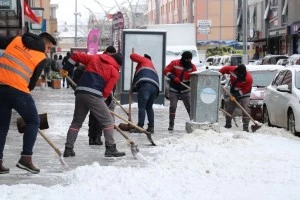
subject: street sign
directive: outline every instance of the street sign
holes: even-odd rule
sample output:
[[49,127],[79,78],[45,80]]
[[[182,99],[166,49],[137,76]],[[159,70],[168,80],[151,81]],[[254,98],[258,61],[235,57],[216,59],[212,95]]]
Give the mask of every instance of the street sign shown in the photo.
[[202,27],[211,27],[211,20],[198,20],[197,23],[197,27],[201,28]]
[[201,34],[209,34],[211,30],[210,27],[206,27],[208,28],[198,28],[198,33]]
[[0,9],[9,9],[7,10],[11,9],[11,2],[12,4],[11,0],[0,0]]

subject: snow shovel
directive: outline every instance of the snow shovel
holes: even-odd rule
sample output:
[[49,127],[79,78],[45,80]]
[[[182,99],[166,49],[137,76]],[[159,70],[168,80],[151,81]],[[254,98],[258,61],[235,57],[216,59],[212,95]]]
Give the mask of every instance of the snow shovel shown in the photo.
[[[68,168],[68,166],[65,162],[63,158],[62,153],[60,151],[54,144],[45,134],[44,132],[43,132],[39,129],[38,131],[39,133],[47,142],[55,151],[59,157],[59,159],[62,165],[66,168]],[[26,124],[22,118],[21,117],[17,119],[17,122],[18,130],[20,133],[24,133],[24,130],[26,126]],[[42,114],[43,123],[42,121],[40,124],[40,128],[42,123],[45,125],[41,128],[46,129],[48,129],[49,128],[47,118],[46,112],[45,114]],[[46,125],[48,126],[45,126]]]
[[[129,103],[128,119],[128,121],[132,122],[131,115],[131,111],[132,95],[132,83],[133,79],[132,81],[133,75],[133,62],[131,59],[131,67],[130,82],[129,97],[128,103]],[[120,129],[124,131],[128,131],[133,128],[128,122],[128,124],[122,123],[120,123],[119,126]],[[134,53],[134,48],[132,48],[132,53]]]
[[59,160],[63,166],[67,169],[69,168],[65,161],[64,161],[62,153],[60,151],[54,144],[45,134],[43,131],[40,130],[38,131],[41,136],[46,140],[48,144],[52,147],[59,157]]
[[221,108],[218,109],[221,111],[226,115],[232,118],[237,128],[238,126],[238,125],[234,116],[233,118],[232,115],[228,113],[228,112]]
[[[251,117],[249,113],[247,113],[245,109],[237,102],[235,98],[234,97],[234,101],[239,108],[247,115],[254,124],[255,125],[251,125],[251,129],[253,133],[254,132],[260,128],[261,128],[262,125],[260,124]],[[230,96],[230,99],[232,99],[232,96],[230,92],[228,91],[227,90],[224,86],[221,85],[222,89]]]
[[134,158],[137,159],[137,156],[136,156],[139,152],[139,150],[138,145],[133,142],[135,141],[132,141],[126,133],[121,130],[118,126],[114,125],[114,128],[126,139],[129,143],[131,148],[131,152],[132,152]]
[[[40,124],[39,129],[44,130],[44,129],[48,129],[49,127],[47,119],[47,113],[42,113],[44,114],[39,114],[40,122]],[[17,125],[18,131],[19,133],[23,133],[25,132],[26,124],[22,118],[20,117],[18,118],[17,119]]]
[[112,111],[110,111],[112,115],[113,115],[126,122],[130,125],[146,134],[147,137],[150,142],[153,146],[157,146],[156,145],[153,141],[151,135],[151,133],[140,127],[136,125],[128,120],[125,119],[121,116]]

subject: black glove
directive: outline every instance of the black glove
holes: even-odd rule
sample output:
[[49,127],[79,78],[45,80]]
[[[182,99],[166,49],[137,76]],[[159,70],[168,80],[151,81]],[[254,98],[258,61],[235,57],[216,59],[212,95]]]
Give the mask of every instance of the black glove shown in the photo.
[[241,95],[239,91],[240,90],[235,90],[232,92],[232,96],[234,96],[236,98],[240,97]]

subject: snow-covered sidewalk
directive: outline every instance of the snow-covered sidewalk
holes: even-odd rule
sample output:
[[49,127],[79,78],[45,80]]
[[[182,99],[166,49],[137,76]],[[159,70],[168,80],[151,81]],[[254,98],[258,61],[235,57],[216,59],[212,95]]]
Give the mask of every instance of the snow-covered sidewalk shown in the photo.
[[[239,127],[234,127],[229,130],[221,128],[221,133],[198,130],[190,134],[185,134],[184,127],[187,115],[182,103],[177,113],[175,130],[172,134],[167,131],[168,121],[168,106],[156,106],[155,133],[152,138],[158,146],[152,148],[144,135],[136,134],[129,135],[139,144],[141,151],[137,161],[133,159],[125,140],[116,132],[117,143],[120,149],[126,151],[127,157],[118,159],[108,159],[103,157],[105,147],[94,147],[88,146],[87,131],[87,123],[82,129],[75,145],[76,157],[64,159],[70,166],[70,170],[65,171],[60,165],[54,151],[39,136],[35,149],[34,160],[41,169],[41,173],[37,175],[29,174],[14,167],[19,156],[21,141],[21,135],[19,135],[13,122],[9,134],[4,155],[5,165],[11,168],[11,173],[6,175],[0,175],[0,199],[34,199],[55,199],[110,199],[177,200],[222,200],[265,200],[300,199],[299,187],[300,183],[300,139],[282,129],[263,127],[255,133],[241,132],[241,124],[238,119]],[[50,126],[49,130],[45,131],[63,151],[66,132],[72,119],[74,99],[72,92],[65,89],[57,90],[47,89],[43,91],[37,89],[34,94],[40,113],[47,112]],[[136,120],[137,107],[133,106],[133,120]],[[225,123],[222,115],[220,121],[221,126]],[[117,108],[118,113],[123,112]]]

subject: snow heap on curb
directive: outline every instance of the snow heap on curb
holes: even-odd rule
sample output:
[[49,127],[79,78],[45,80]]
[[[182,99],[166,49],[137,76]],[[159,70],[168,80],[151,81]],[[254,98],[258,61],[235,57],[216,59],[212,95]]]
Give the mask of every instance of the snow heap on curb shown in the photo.
[[[135,199],[150,200],[197,200],[201,199],[208,200],[259,200],[300,199],[299,187],[300,183],[300,143],[298,137],[285,137],[285,132],[280,129],[266,128],[255,134],[238,131],[218,133],[211,131],[196,130],[191,134],[187,134],[182,137],[173,137],[157,141],[158,147],[150,149],[153,156],[147,158],[140,155],[139,159],[144,159],[148,163],[147,167],[141,167],[137,168],[127,167],[102,166],[98,163],[80,167],[60,175],[65,180],[64,184],[56,185],[49,188],[37,185],[15,185],[11,186],[1,185],[0,190],[0,199],[29,199],[34,200],[41,199],[45,200],[68,199],[78,200],[87,199],[131,200]],[[269,134],[260,134],[267,131]]]

